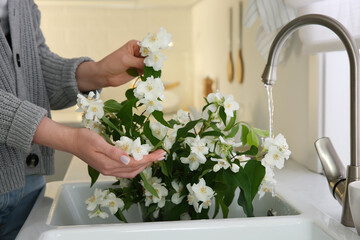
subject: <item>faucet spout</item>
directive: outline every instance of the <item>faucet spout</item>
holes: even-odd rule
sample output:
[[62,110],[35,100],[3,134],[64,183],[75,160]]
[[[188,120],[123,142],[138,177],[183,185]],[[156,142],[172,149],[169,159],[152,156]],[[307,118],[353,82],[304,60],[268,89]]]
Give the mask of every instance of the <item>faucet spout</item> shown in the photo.
[[343,206],[343,212],[341,221],[343,225],[353,227],[354,225],[349,205],[348,194],[348,186],[351,181],[360,181],[360,122],[360,83],[359,66],[360,60],[358,47],[351,35],[341,23],[330,17],[317,14],[309,14],[294,19],[282,28],[275,38],[270,48],[267,62],[262,77],[264,84],[269,85],[275,84],[276,80],[276,66],[279,53],[283,45],[289,36],[295,31],[301,27],[307,25],[314,24],[323,26],[331,30],[340,38],[344,45],[348,55],[350,64],[350,141],[351,145],[350,148],[351,154],[350,164],[347,169],[346,180],[341,176],[344,169],[341,162],[331,144],[325,140],[315,143],[318,153],[331,189],[334,195]]

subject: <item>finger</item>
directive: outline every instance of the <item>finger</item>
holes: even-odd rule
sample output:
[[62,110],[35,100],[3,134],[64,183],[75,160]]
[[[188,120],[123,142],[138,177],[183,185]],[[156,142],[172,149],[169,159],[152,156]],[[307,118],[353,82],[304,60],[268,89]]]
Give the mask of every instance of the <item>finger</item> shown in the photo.
[[143,57],[139,57],[128,55],[130,56],[127,56],[125,60],[127,65],[130,67],[132,67],[138,69],[143,69],[144,67],[144,59]]
[[104,154],[108,157],[113,161],[116,161],[117,163],[121,162],[123,165],[127,165],[130,163],[131,159],[127,153],[121,149],[117,147],[115,147],[111,145],[106,143],[106,147],[103,148],[104,152]]
[[133,171],[124,172],[122,171],[114,173],[114,176],[122,178],[133,178],[143,171],[145,171],[143,170],[151,164],[152,163],[148,163],[148,164],[142,166],[138,168],[131,170]]

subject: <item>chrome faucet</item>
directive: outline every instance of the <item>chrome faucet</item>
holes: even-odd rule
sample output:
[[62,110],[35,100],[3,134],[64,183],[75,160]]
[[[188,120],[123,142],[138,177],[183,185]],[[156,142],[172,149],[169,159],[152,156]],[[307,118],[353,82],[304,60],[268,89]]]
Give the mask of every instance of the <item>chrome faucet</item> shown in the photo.
[[271,45],[266,66],[262,76],[263,82],[267,85],[273,85],[276,80],[276,69],[277,59],[282,46],[286,40],[294,31],[303,26],[313,24],[320,25],[328,28],[334,32],[342,41],[346,49],[350,63],[350,137],[350,143],[351,159],[350,164],[347,168],[347,173],[345,176],[345,169],[336,152],[329,138],[320,138],[315,142],[315,146],[331,191],[333,195],[343,207],[342,212],[341,223],[346,226],[354,227],[352,216],[350,209],[348,193],[348,186],[350,182],[360,180],[360,168],[359,163],[360,159],[360,127],[359,123],[360,117],[360,99],[359,50],[354,40],[344,26],[336,20],[327,16],[315,14],[310,14],[296,18],[283,27],[277,35]]

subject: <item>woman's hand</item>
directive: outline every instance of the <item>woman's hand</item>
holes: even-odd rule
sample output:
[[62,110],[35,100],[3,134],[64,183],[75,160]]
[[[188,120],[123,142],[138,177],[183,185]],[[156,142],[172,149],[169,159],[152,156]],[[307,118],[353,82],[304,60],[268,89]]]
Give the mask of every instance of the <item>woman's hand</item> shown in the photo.
[[132,178],[142,171],[152,162],[164,159],[165,152],[162,150],[156,150],[148,155],[144,156],[142,160],[137,161],[130,157],[122,150],[109,144],[99,135],[85,128],[72,128],[57,123],[46,117],[44,117],[38,126],[32,142],[59,150],[69,152],[73,154],[104,175],[108,175],[125,178]]
[[122,150],[109,144],[99,135],[87,129],[83,128],[77,131],[74,144],[73,153],[75,155],[97,170],[104,175],[126,178],[132,178],[145,169],[151,162],[164,159],[165,152],[162,150],[157,150],[145,156],[139,161],[137,161],[131,157],[130,157]]
[[115,87],[126,83],[135,77],[133,77],[127,74],[126,70],[130,68],[136,68],[141,74],[144,66],[144,59],[139,52],[140,48],[136,40],[131,40],[121,47],[115,51],[98,62],[85,62],[79,65],[76,72],[76,77],[78,84],[79,90],[83,92],[97,89],[105,87],[111,86]]

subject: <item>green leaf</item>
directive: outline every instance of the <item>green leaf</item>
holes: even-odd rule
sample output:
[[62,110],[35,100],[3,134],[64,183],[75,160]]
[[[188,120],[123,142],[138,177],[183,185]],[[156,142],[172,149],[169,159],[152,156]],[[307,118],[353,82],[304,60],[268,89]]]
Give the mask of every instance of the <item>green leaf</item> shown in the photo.
[[269,131],[260,129],[258,128],[253,128],[253,131],[258,135],[264,137],[268,137],[269,135]]
[[135,104],[136,100],[137,99],[134,99],[125,101],[123,107],[119,112],[117,115],[120,119],[122,123],[125,127],[128,132],[133,123],[133,118],[132,113],[133,113],[132,109]]
[[135,88],[131,88],[127,90],[125,94],[125,95],[128,100],[132,100],[134,99],[138,100],[137,99],[134,94],[134,92]]
[[149,67],[145,66],[143,70],[143,74],[145,78],[147,78],[153,76],[155,78],[160,78],[161,76],[161,70],[157,71],[156,71],[151,67]]
[[258,137],[253,129],[251,129],[247,136],[247,142],[249,146],[254,146],[258,147],[259,143],[259,141]]
[[226,126],[226,119],[227,119],[224,107],[222,105],[219,109],[219,115],[225,126]]
[[101,120],[107,125],[111,128],[116,131],[121,135],[124,135],[124,133],[118,128],[108,119],[104,116],[103,116]]
[[240,167],[239,171],[240,172],[236,173],[231,172],[231,170],[223,171],[223,176],[224,180],[228,185],[232,186],[234,185],[239,187],[243,193],[243,196],[239,196],[238,203],[244,208],[244,212],[248,215],[248,213],[246,213],[245,208],[248,210],[251,209],[252,205],[252,193],[251,184],[248,176],[244,169],[245,168]]
[[235,186],[228,186],[224,196],[224,204],[229,207],[233,201],[235,195],[235,191],[237,187]]
[[165,176],[169,177],[168,171],[166,165],[165,161],[159,161],[159,164],[161,168],[161,171]]
[[248,216],[246,217],[254,217],[253,208],[253,207],[252,203],[249,204],[246,200],[246,198],[243,190],[241,188],[240,191],[239,197],[237,203],[238,201],[238,205],[242,206],[243,208],[244,213]]
[[185,137],[185,136],[189,130],[193,129],[200,120],[201,119],[197,120],[196,120],[188,122],[183,128],[179,128],[177,132],[177,134],[175,142],[176,142],[180,139],[179,138]]
[[249,179],[250,184],[251,194],[252,200],[258,192],[259,188],[260,185],[265,175],[265,168],[261,163],[260,161],[254,160],[249,160],[246,164],[244,168],[244,170],[246,173]]
[[249,150],[242,153],[240,154],[245,155],[249,155],[256,156],[258,152],[258,148],[254,146],[251,146],[251,148]]
[[133,77],[135,77],[139,76],[138,70],[135,68],[130,68],[126,70],[127,74]]
[[[208,103],[202,108],[202,112],[204,112],[205,109],[209,106],[213,104],[216,104],[214,103]],[[206,103],[207,101],[207,99],[205,98]]]
[[89,175],[91,179],[91,183],[90,187],[92,187],[96,182],[100,174],[99,171],[98,171],[90,166],[88,164],[88,175]]
[[119,218],[119,220],[125,222],[123,223],[128,223],[126,219],[121,210],[122,209],[118,209],[118,211],[114,214],[115,218],[116,216],[118,220]]
[[214,136],[216,137],[223,136],[223,133],[219,131],[207,131],[209,132],[205,132],[201,135],[202,137],[209,136]]
[[197,178],[200,179],[206,174],[213,169],[206,169],[200,174],[201,175]]
[[170,124],[165,120],[164,120],[163,116],[163,112],[161,111],[155,110],[152,114],[157,121],[163,125],[167,127],[171,128]]
[[245,125],[242,125],[241,141],[244,147],[247,143],[247,136],[249,132],[249,128]]
[[223,218],[227,218],[228,217],[229,209],[224,202],[221,196],[220,195],[216,195],[215,197],[219,203],[222,210],[223,216]]
[[143,127],[143,132],[144,134],[154,147],[155,146],[160,142],[160,140],[153,136],[152,131],[150,127],[150,121],[146,121]]
[[219,129],[216,124],[218,123],[215,122],[211,122],[210,125],[210,127],[214,129],[216,131],[220,132],[223,131]]
[[239,125],[235,125],[231,130],[230,133],[225,137],[228,138],[233,138],[237,133],[239,129]]
[[234,115],[233,116],[230,120],[228,124],[224,130],[224,131],[228,131],[234,126],[236,119],[237,114],[236,111],[234,111]]
[[155,189],[150,185],[145,176],[143,172],[140,173],[141,178],[143,181],[145,189],[149,191],[152,195],[158,198],[159,198],[159,197]]
[[122,107],[122,105],[115,100],[111,99],[112,100],[109,100],[104,103],[104,107],[103,108],[105,112],[109,112],[112,113],[120,111]]
[[214,212],[213,219],[215,219],[219,211],[219,206],[220,206],[219,202],[215,196],[215,207]]

